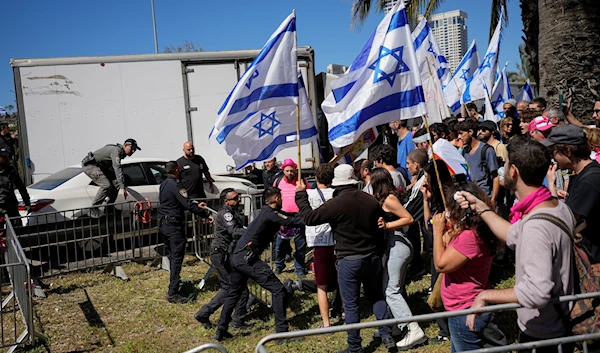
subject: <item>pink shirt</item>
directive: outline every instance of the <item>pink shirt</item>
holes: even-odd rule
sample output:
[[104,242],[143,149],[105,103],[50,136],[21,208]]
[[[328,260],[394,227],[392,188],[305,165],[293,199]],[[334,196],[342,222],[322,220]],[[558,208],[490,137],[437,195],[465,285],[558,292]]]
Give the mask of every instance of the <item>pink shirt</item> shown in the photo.
[[451,311],[461,310],[470,308],[477,295],[482,291],[489,288],[489,276],[493,257],[491,252],[483,241],[477,235],[474,231],[467,230],[460,233],[451,240],[448,246],[453,248],[460,253],[469,259],[462,267],[451,273],[446,273],[443,280],[441,293],[443,302],[446,310]]
[[[286,212],[291,212],[295,213],[299,211],[298,207],[295,201],[295,191],[297,182],[297,178],[291,183],[287,181],[287,178],[283,177],[277,186],[277,180],[275,181],[273,186],[277,187],[281,190],[282,198],[282,210]],[[308,190],[311,187],[309,187],[305,180],[306,186]]]

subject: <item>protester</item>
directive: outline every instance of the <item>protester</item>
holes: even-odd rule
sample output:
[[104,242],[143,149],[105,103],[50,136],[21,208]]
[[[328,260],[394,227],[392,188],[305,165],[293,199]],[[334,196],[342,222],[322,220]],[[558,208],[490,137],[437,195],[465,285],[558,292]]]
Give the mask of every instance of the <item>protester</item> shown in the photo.
[[[384,238],[383,229],[379,228],[378,221],[384,217],[384,212],[376,199],[356,188],[357,181],[353,178],[353,167],[345,163],[335,168],[332,185],[335,189],[333,198],[314,211],[310,205],[303,181],[299,181],[296,190],[296,199],[301,217],[307,225],[317,225],[327,223],[331,225],[335,243],[335,250],[338,261],[338,281],[344,308],[346,325],[360,322],[359,304],[362,283],[365,297],[372,305],[375,316],[378,320],[389,319],[383,287],[383,273],[381,255],[384,249]],[[362,352],[360,330],[349,330],[348,335],[348,348],[340,352]],[[397,348],[395,342],[391,335],[391,328],[382,325],[379,329],[379,334],[388,350]]]
[[272,242],[281,226],[300,227],[304,225],[297,215],[291,215],[281,211],[282,203],[281,191],[274,187],[267,187],[263,193],[265,205],[261,209],[257,216],[250,224],[237,243],[230,258],[231,272],[230,288],[224,302],[214,339],[220,341],[233,337],[228,331],[234,309],[245,289],[248,279],[252,279],[263,288],[272,293],[272,307],[274,312],[276,332],[287,332],[289,328],[286,318],[286,303],[291,293],[279,280],[268,265],[260,259],[263,252]]
[[553,106],[552,106],[545,109],[542,115],[547,118],[550,122],[551,123],[557,126],[559,125],[563,125],[568,123],[566,119],[565,114],[559,109]]
[[[387,285],[385,292],[388,305],[394,317],[401,318],[413,315],[403,296],[407,268],[413,256],[411,241],[405,236],[409,225],[413,223],[413,219],[409,212],[403,207],[398,198],[391,176],[388,171],[382,168],[377,168],[372,171],[371,178],[374,196],[381,205],[385,213],[383,219],[380,219],[379,226],[385,230],[387,263],[385,267],[387,271],[384,281]],[[403,330],[403,338],[396,344],[400,349],[407,350],[425,342],[427,338],[417,322],[397,325]]]
[[538,116],[532,120],[529,124],[529,134],[531,138],[535,141],[540,142],[548,137],[551,132],[552,128],[556,127],[556,125],[550,122],[549,118],[542,116]]
[[[397,148],[397,164],[402,167],[406,169],[406,157],[410,151],[414,150],[416,148],[412,142],[412,135],[410,130],[408,126],[408,120],[398,120],[390,123],[389,125],[391,129],[395,132],[398,137]],[[409,181],[411,177],[409,172],[407,181]]]
[[[332,285],[337,282],[336,259],[334,251],[334,243],[330,225],[326,223],[318,226],[306,226],[306,235],[307,245],[314,248],[313,252],[314,262],[314,272],[317,289],[317,296],[319,309],[323,322],[319,327],[330,327],[329,312],[329,301],[327,296],[328,288],[328,284]],[[334,176],[334,170],[332,166],[328,164],[321,164],[315,172],[317,188],[308,190],[307,189],[308,199],[312,209],[316,209],[333,197],[334,190],[330,186]]]
[[370,184],[370,173],[374,166],[373,161],[369,159],[361,159],[355,162],[355,171],[354,171],[356,179],[364,182],[364,186],[362,190],[367,193],[371,194],[373,193],[372,188]]
[[[537,340],[562,337],[568,335],[568,331],[564,324],[564,318],[569,316],[570,303],[549,304],[549,300],[555,297],[574,294],[573,247],[570,235],[549,220],[536,218],[546,214],[556,221],[564,223],[569,232],[573,232],[574,225],[571,212],[567,206],[555,199],[542,183],[550,164],[551,157],[549,151],[539,143],[523,137],[517,137],[508,146],[508,159],[504,185],[515,191],[517,198],[522,201],[515,204],[512,210],[509,222],[497,215],[487,203],[468,192],[457,193],[461,207],[466,208],[471,207],[500,240],[516,251],[516,274],[515,287],[507,289],[483,290],[475,299],[470,308],[479,308],[487,305],[509,303],[518,303],[523,307],[517,310],[518,325],[520,330],[519,342],[524,343]],[[476,315],[469,315],[465,323],[473,330],[477,327]],[[561,351],[569,351],[564,344]],[[547,351],[557,351],[549,347]]]
[[452,143],[459,151],[461,154],[462,152],[463,144],[461,139],[458,136],[458,132],[456,129],[456,125],[459,121],[455,118],[450,118],[446,120],[445,121],[445,122],[448,127],[449,131],[450,131],[449,136],[447,136],[448,141]]
[[509,99],[503,104],[503,108],[504,116],[507,117],[516,118],[517,116],[517,110],[516,106],[517,104],[515,99]]
[[412,140],[413,144],[415,145],[417,149],[420,149],[426,151],[426,152],[430,150],[430,144],[431,138],[429,133],[427,133],[427,129],[425,128],[421,128],[413,135]]
[[495,204],[499,191],[499,182],[497,178],[498,174],[497,172],[499,167],[496,155],[493,148],[477,139],[478,122],[472,119],[467,119],[457,125],[457,129],[465,146],[463,151],[463,155],[468,165],[471,174],[472,180],[477,182],[477,183],[491,199]]
[[600,127],[600,101],[596,101],[593,108],[593,114],[592,116],[595,120],[596,127]]
[[[295,246],[294,259],[294,263],[296,275],[300,279],[305,279],[306,273],[305,264],[306,242],[305,231],[304,227],[295,228],[282,227],[276,239],[275,246],[276,244],[276,267],[275,274],[281,274],[285,268],[285,261],[286,255],[291,253],[292,250],[290,244],[292,238]],[[298,208],[294,200],[295,190],[298,180],[297,164],[291,159],[285,159],[282,165],[283,174],[275,179],[273,186],[281,190],[282,198],[282,210],[291,214],[298,212]]]
[[598,216],[600,212],[600,164],[590,158],[591,151],[583,128],[570,124],[554,128],[547,139],[543,140],[542,144],[551,148],[554,159],[560,168],[572,170],[575,174],[570,179],[569,187],[567,191],[566,203],[574,213],[577,220],[585,220],[587,224],[586,228],[581,231],[582,243],[591,253],[594,262],[600,262],[600,220]]
[[478,137],[481,141],[493,147],[496,154],[502,161],[502,166],[505,162],[507,157],[507,153],[506,146],[500,141],[495,138],[497,131],[497,125],[493,121],[487,120],[479,124],[479,128]]
[[[454,194],[462,189],[475,195],[485,203],[489,209],[493,209],[493,204],[484,192],[474,183],[450,187],[446,195],[446,204],[447,214],[439,213],[433,218],[434,248],[433,259],[437,271],[444,274],[441,292],[444,305],[447,311],[455,311],[467,309],[471,306],[479,293],[490,288],[489,277],[494,253],[498,246],[498,241],[478,215],[470,214],[454,200]],[[484,336],[483,332],[492,319],[492,313],[487,312],[477,317],[474,329],[470,330],[466,325],[466,316],[455,316],[448,319],[450,332],[451,352],[459,352],[483,348],[484,342]],[[445,237],[450,241],[446,244],[444,240]]]
[[282,172],[277,163],[277,159],[273,158],[264,162],[263,177],[263,182],[265,190],[268,186],[272,186],[275,180],[280,176]]
[[520,116],[520,122],[519,126],[522,135],[529,135],[529,125],[534,118],[536,117],[535,113],[527,108],[526,108],[520,113],[519,118]]
[[471,118],[477,120],[478,122],[482,122],[484,120],[482,115],[480,114],[479,113],[477,107],[474,103],[470,102],[471,103],[465,103],[467,104],[461,106],[461,116],[465,118]]
[[521,119],[521,116],[522,112],[529,108],[529,101],[523,100],[517,103],[517,111],[519,119]]
[[513,132],[514,126],[513,127],[514,124],[513,119],[509,117],[506,117],[501,119],[499,125],[500,129],[501,141],[505,144],[507,144],[510,139],[514,134]]
[[529,104],[529,109],[536,113],[538,116],[542,114],[547,107],[547,102],[544,98],[540,97],[535,97]]
[[443,123],[435,123],[430,125],[430,131],[433,143],[437,142],[437,140],[441,138],[444,139],[448,139],[450,136],[450,131],[447,125]]
[[407,184],[407,183],[401,173],[397,171],[394,165],[396,159],[395,152],[391,146],[387,145],[377,145],[373,150],[371,155],[371,159],[373,160],[375,167],[380,167],[386,169],[391,175],[394,181],[394,186],[398,189],[405,189]]

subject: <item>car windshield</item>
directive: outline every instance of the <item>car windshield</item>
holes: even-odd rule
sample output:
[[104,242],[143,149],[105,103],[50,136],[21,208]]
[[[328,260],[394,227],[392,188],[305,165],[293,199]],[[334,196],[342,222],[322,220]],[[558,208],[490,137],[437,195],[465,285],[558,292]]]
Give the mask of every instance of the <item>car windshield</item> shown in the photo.
[[29,186],[29,188],[43,190],[52,190],[78,175],[82,172],[82,168],[66,168],[43,179]]

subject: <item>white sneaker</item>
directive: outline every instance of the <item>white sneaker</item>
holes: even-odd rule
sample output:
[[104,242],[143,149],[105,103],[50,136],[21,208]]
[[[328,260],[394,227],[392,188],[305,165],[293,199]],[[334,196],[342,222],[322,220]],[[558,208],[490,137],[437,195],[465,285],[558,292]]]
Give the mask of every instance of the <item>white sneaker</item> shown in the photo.
[[407,333],[400,341],[396,343],[397,348],[402,351],[405,351],[410,349],[421,344],[425,343],[428,339],[423,331],[420,327],[417,322],[410,322],[407,327]]

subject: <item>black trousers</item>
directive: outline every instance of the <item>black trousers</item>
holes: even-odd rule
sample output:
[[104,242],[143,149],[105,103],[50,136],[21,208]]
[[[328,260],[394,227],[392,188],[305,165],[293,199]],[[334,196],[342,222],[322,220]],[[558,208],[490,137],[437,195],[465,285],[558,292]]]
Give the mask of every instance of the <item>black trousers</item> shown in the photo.
[[[215,252],[210,257],[211,263],[216,271],[221,287],[218,293],[212,298],[210,302],[203,306],[198,313],[199,316],[207,318],[218,310],[223,305],[230,290],[231,268],[225,252]],[[235,306],[235,314],[232,319],[234,324],[242,324],[247,311],[246,310],[246,306],[249,296],[248,288],[245,286],[241,295]]]
[[180,274],[184,257],[187,240],[180,225],[173,224],[168,222],[160,225],[159,231],[162,235],[164,240],[164,244],[167,251],[170,264],[170,278],[168,291],[168,295],[171,296],[178,293],[179,287]]
[[219,331],[227,331],[232,318],[232,313],[235,307],[247,286],[248,279],[252,279],[259,285],[272,293],[272,307],[274,312],[275,320],[276,332],[288,332],[288,323],[286,319],[286,303],[290,293],[282,284],[269,266],[260,260],[256,260],[250,264],[244,259],[245,252],[243,251],[232,255],[230,259],[231,271],[231,276],[230,289],[225,300],[218,325]]
[[[522,332],[519,332],[519,343],[525,343],[543,340],[545,339],[536,338],[529,336]],[[537,353],[558,353],[558,346],[547,346],[543,347],[536,348]],[[574,346],[571,342],[571,344],[567,344],[563,345],[562,350],[563,353],[572,353],[574,350]],[[517,352],[525,353],[532,352],[532,350],[521,350]],[[563,336],[567,337],[568,335]]]

